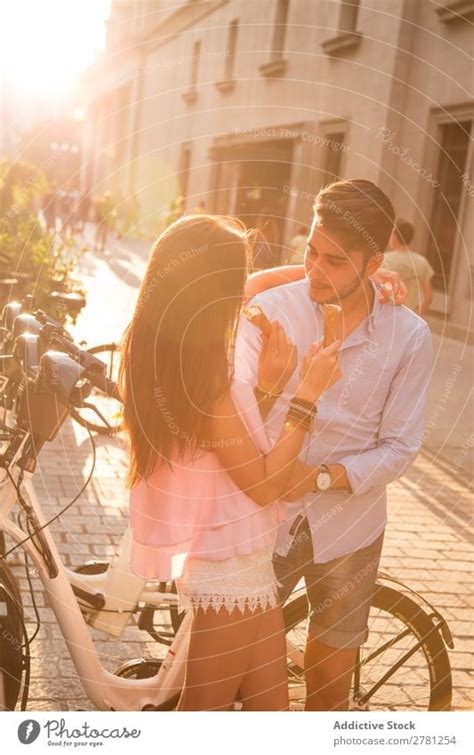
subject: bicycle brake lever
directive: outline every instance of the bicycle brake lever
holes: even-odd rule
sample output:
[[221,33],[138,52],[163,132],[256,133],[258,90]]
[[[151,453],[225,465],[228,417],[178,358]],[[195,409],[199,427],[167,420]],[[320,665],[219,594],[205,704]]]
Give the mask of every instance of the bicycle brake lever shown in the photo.
[[98,408],[93,404],[84,401],[80,404],[81,408],[87,408],[93,410],[104,423],[104,425],[110,430],[114,429],[112,427],[107,420],[102,414]]

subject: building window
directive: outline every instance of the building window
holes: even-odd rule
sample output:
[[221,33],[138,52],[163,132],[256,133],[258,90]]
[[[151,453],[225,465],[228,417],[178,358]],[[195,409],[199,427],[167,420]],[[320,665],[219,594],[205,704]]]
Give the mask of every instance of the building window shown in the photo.
[[450,23],[469,20],[474,18],[474,0],[444,0],[443,4],[437,4],[436,11],[440,20],[444,23]]
[[286,67],[286,61],[284,58],[284,53],[287,30],[287,25],[289,6],[289,0],[277,0],[276,14],[274,23],[271,53],[271,58],[270,62],[263,64],[260,68],[261,73],[266,76],[270,76],[281,75],[284,71]]
[[361,38],[361,33],[356,30],[359,14],[360,0],[341,0],[339,7],[339,13],[337,23],[337,31],[336,35],[322,42],[322,47],[327,54],[333,55],[355,47],[359,45]]
[[180,188],[180,192],[183,199],[183,205],[186,206],[186,199],[188,195],[189,179],[191,163],[191,144],[187,142],[181,145],[181,151],[179,163],[179,173],[178,177]]
[[359,12],[360,0],[342,0],[340,7],[338,28],[340,32],[350,32],[356,30],[358,16]]
[[197,88],[199,69],[199,65],[201,54],[201,41],[198,40],[194,42],[191,60],[190,80],[188,89],[182,95],[183,99],[189,104],[193,102],[197,99]]
[[289,0],[278,0],[273,36],[272,49],[272,60],[278,60],[283,58],[283,54],[285,43],[287,28],[287,23]]
[[239,23],[238,19],[234,19],[229,26],[226,52],[224,78],[222,80],[215,82],[216,87],[222,92],[231,91],[235,86],[235,81],[234,76],[236,56]]
[[438,184],[434,190],[434,195],[430,218],[430,237],[428,243],[427,256],[435,272],[433,283],[435,289],[447,292],[449,286],[453,256],[456,244],[458,232],[458,221],[465,178],[466,165],[472,125],[472,121],[468,120],[445,124],[440,127],[439,156],[437,176]]
[[324,146],[325,152],[323,166],[323,186],[341,179],[342,163],[342,157],[344,150],[344,143],[345,135],[343,132],[325,133],[324,140]]
[[195,90],[197,86],[198,81],[199,63],[201,51],[201,43],[198,39],[198,41],[194,42],[193,48],[193,52],[191,64],[191,74],[190,89]]
[[225,65],[225,79],[229,80],[233,80],[237,45],[238,27],[239,21],[236,19],[231,22],[229,27],[228,36],[227,55]]

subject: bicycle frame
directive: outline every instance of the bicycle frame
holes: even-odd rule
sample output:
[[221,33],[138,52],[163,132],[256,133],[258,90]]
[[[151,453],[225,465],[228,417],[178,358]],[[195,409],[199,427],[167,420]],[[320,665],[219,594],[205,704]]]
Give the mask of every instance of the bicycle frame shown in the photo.
[[[131,533],[127,528],[106,571],[98,574],[81,574],[63,565],[64,570],[71,584],[85,601],[90,603],[91,608],[88,617],[88,624],[112,636],[118,637],[122,634],[139,599],[158,609],[164,605],[178,607],[178,599],[176,593],[157,591],[154,585],[135,575],[130,568]],[[41,511],[41,505],[35,491],[31,475],[25,475],[23,485],[33,509],[36,513]],[[8,410],[4,410],[3,424],[13,429],[15,425],[13,414]]]
[[[174,675],[167,676],[159,671],[156,676],[138,680],[121,678],[113,675],[102,666],[87,625],[73,590],[66,568],[62,562],[48,527],[41,531],[57,570],[57,575],[51,578],[43,558],[30,539],[20,546],[34,564],[44,587],[73,662],[86,694],[100,710],[141,710],[162,704],[181,690],[184,673],[184,651],[176,661]],[[17,492],[9,477],[5,474],[0,482],[0,528],[16,543],[20,543],[28,534],[13,522],[9,515],[17,500]],[[39,525],[43,526],[46,520],[36,496],[32,496],[31,505]],[[183,638],[189,630],[189,622],[184,622],[173,643],[183,645]],[[25,471],[25,480],[31,480],[32,475]],[[172,681],[174,677],[180,681]]]

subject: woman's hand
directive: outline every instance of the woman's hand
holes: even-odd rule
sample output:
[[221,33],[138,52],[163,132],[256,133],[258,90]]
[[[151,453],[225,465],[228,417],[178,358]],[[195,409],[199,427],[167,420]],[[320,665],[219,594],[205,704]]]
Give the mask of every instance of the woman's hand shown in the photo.
[[304,265],[286,265],[255,272],[248,277],[245,284],[245,303],[258,294],[269,289],[298,280],[303,279],[305,275]]
[[371,277],[379,289],[379,298],[382,303],[390,303],[393,305],[401,305],[406,298],[408,291],[406,286],[398,273],[380,267]]
[[339,351],[342,341],[336,340],[330,346],[323,348],[322,342],[314,342],[307,351],[303,360],[300,376],[301,378],[301,383],[295,395],[305,398],[311,401],[317,401],[324,391],[340,379],[342,375],[339,365]]
[[293,466],[283,495],[283,499],[289,502],[293,502],[303,497],[308,492],[314,489],[314,483],[316,472],[314,466],[310,466],[298,459]]
[[258,385],[261,389],[277,393],[282,391],[296,368],[297,362],[297,353],[296,346],[288,338],[283,327],[279,321],[271,321],[272,329],[269,336],[263,336],[263,346],[260,354],[258,372]]

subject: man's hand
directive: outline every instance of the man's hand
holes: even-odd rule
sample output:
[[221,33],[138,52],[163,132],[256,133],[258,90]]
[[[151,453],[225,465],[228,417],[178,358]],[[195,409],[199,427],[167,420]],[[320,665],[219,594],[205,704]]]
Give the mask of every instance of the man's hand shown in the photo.
[[[309,492],[316,492],[315,481],[318,467],[308,465],[298,459],[295,463],[283,497],[284,500],[291,502],[295,501],[302,497]],[[344,466],[340,464],[326,464],[332,477],[331,491],[339,491],[352,492],[352,490]]]
[[291,502],[297,500],[307,493],[307,492],[314,491],[314,481],[317,468],[306,464],[298,459],[295,463],[292,470],[283,498],[287,501]]

